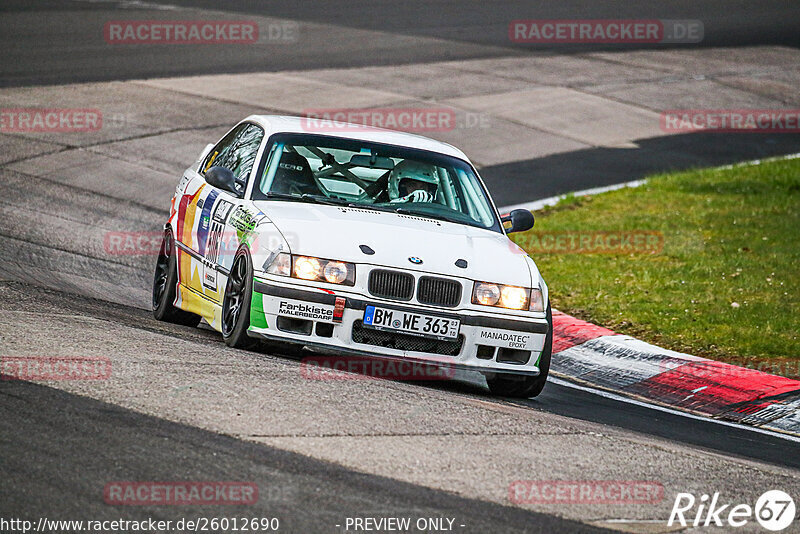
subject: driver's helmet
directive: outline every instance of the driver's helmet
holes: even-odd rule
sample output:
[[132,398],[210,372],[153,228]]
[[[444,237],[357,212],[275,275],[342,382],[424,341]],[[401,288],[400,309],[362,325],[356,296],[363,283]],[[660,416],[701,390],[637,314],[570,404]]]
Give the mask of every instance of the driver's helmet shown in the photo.
[[413,196],[414,201],[424,197],[426,201],[431,202],[435,198],[439,182],[435,167],[428,164],[406,159],[395,166],[390,173],[388,184],[388,193],[391,201],[401,200]]

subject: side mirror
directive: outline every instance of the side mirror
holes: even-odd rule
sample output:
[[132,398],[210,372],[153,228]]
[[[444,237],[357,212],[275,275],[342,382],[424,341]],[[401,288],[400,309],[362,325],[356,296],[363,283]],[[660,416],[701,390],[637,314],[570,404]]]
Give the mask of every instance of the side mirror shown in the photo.
[[526,231],[530,229],[534,226],[535,220],[534,216],[531,211],[523,209],[516,209],[505,215],[500,216],[503,223],[507,222],[511,222],[511,227],[506,230],[506,233],[519,232]]
[[226,168],[219,166],[212,166],[205,174],[205,179],[208,184],[231,193],[237,197],[242,196],[237,188],[236,180],[232,171]]

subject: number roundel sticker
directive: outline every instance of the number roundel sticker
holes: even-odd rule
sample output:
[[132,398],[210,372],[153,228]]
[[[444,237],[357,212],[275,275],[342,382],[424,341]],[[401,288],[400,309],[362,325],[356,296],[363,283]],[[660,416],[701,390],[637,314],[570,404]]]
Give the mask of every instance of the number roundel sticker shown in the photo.
[[795,517],[796,509],[792,498],[786,493],[780,490],[770,490],[761,495],[757,501],[755,507],[755,515],[759,524],[766,529],[772,531],[779,531],[785,529],[791,524]]

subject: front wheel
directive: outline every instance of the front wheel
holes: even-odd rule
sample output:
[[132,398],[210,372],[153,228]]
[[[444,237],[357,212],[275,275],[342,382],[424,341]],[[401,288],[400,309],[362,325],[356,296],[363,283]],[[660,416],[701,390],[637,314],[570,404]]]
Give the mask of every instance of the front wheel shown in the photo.
[[250,324],[250,312],[253,284],[253,268],[250,256],[246,249],[240,249],[237,253],[231,270],[229,274],[222,305],[222,334],[226,344],[231,347],[245,349],[254,347],[258,342],[246,334]]
[[152,296],[152,305],[154,317],[158,320],[195,327],[199,324],[201,317],[197,315],[178,308],[173,305],[176,296],[177,276],[177,258],[175,242],[171,230],[167,229],[164,234],[155,269]]
[[494,395],[506,397],[523,398],[529,398],[538,396],[544,388],[549,372],[551,358],[553,337],[552,316],[550,304],[548,302],[547,311],[547,315],[548,331],[539,362],[540,375],[532,377],[510,377],[499,374],[492,378],[487,379],[487,383],[490,390]]

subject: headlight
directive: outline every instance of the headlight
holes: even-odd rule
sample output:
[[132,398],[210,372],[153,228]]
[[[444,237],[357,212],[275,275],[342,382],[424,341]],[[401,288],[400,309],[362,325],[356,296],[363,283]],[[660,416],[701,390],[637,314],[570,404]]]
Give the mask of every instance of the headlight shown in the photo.
[[316,280],[320,278],[321,274],[321,264],[318,258],[301,256],[299,257],[295,257],[294,262],[293,276],[307,280]]
[[528,290],[519,287],[509,286],[504,286],[501,291],[500,305],[507,308],[514,309],[523,309],[527,307],[528,299]]
[[482,282],[476,282],[473,291],[472,302],[475,304],[500,307],[519,310],[528,309],[529,297],[529,289],[521,287]]
[[545,311],[544,307],[544,303],[543,296],[541,289],[537,287],[531,290],[531,295],[529,309],[530,311],[541,312]]
[[494,306],[499,302],[500,296],[500,289],[498,285],[485,283],[476,283],[473,294],[473,303],[490,306]]
[[355,264],[306,256],[291,255],[287,253],[280,253],[273,260],[267,268],[267,273],[297,278],[312,281],[316,281],[353,286],[355,279]]
[[347,264],[342,262],[330,261],[325,266],[323,270],[323,276],[328,283],[340,284],[346,280],[348,275],[349,270]]

